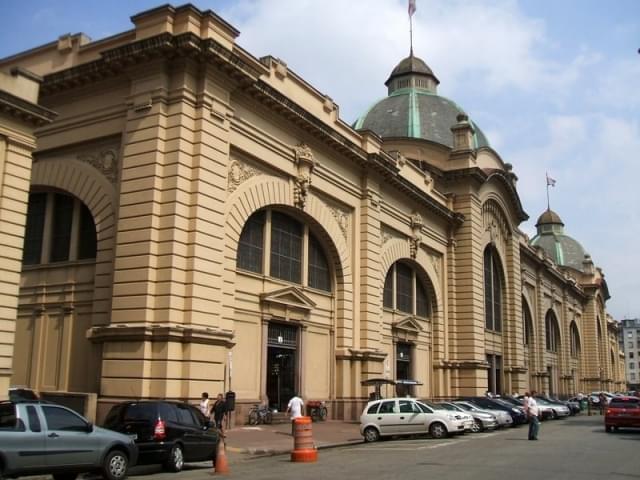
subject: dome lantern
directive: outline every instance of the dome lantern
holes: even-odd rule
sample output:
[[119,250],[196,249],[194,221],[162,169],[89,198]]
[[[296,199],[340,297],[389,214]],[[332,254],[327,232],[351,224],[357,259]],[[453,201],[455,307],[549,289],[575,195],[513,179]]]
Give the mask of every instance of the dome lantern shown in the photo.
[[388,96],[396,91],[403,88],[411,88],[422,89],[437,95],[437,86],[440,82],[432,71],[423,60],[414,56],[412,52],[411,55],[403,60],[394,68],[384,85],[388,87]]

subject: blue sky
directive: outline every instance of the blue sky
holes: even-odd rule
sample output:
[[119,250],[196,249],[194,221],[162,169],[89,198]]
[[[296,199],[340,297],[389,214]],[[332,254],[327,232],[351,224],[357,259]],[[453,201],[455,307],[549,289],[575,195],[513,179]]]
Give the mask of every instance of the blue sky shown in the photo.
[[[505,161],[513,164],[522,201],[531,219],[520,227],[529,234],[535,233],[535,220],[546,209],[545,171],[558,181],[551,193],[551,206],[563,219],[567,233],[578,239],[605,273],[612,295],[607,307],[615,318],[640,317],[640,262],[636,246],[640,241],[640,58],[640,0],[418,0],[414,23],[414,51],[431,67],[440,80],[439,93],[454,100],[466,110]],[[201,9],[211,8],[241,31],[238,43],[257,57],[269,54],[287,61],[287,65],[339,104],[341,117],[351,124],[370,104],[386,95],[384,82],[393,68],[408,52],[407,0],[247,0],[225,1],[203,0],[194,3]],[[160,5],[160,1],[1,0],[3,25],[0,36],[0,58],[55,40],[61,34],[82,31],[95,40],[131,28],[130,15]]]

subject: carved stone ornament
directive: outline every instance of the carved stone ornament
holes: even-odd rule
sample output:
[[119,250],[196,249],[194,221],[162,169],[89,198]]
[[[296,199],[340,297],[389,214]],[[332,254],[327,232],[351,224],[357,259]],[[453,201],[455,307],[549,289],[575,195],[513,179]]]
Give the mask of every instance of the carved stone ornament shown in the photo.
[[410,239],[410,253],[411,257],[415,259],[421,243],[422,238],[421,231],[423,224],[422,218],[418,213],[414,213],[411,217],[411,223],[412,235]]
[[438,277],[440,276],[440,257],[436,255],[433,254],[430,256],[432,265]]
[[309,147],[306,144],[302,143],[293,148],[295,156],[295,161],[297,168],[297,175],[294,180],[294,203],[298,208],[303,209],[305,206],[311,183],[312,172],[316,164],[313,153]]
[[228,180],[228,185],[227,189],[230,194],[237,189],[241,184],[253,176],[260,175],[260,171],[252,167],[237,160],[233,160],[229,165]]
[[328,206],[331,213],[337,222],[340,229],[345,239],[347,238],[347,234],[349,222],[349,213],[337,207],[333,206]]
[[82,153],[77,155],[78,160],[89,164],[99,171],[113,184],[117,183],[118,171],[118,159],[117,148],[113,147],[103,147],[96,153]]

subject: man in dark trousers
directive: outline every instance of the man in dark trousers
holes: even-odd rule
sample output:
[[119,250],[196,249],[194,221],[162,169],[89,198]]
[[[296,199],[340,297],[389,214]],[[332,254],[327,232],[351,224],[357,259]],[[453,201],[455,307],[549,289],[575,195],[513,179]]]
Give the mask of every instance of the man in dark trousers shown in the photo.
[[528,440],[538,440],[538,435],[540,423],[538,417],[539,411],[535,397],[536,392],[532,390],[526,405],[526,411],[529,421],[529,427]]
[[226,403],[222,394],[218,394],[218,395],[211,409],[214,420],[216,426],[220,431],[223,438],[224,436],[223,427],[224,419],[226,415],[227,411],[227,407]]

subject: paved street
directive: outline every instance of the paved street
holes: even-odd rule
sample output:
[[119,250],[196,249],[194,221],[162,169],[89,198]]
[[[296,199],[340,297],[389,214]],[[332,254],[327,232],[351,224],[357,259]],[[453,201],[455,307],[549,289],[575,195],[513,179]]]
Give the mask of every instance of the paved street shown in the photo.
[[[240,459],[235,455],[231,464],[231,475],[238,478],[263,479],[377,479],[413,479],[436,478],[440,480],[494,480],[506,475],[517,480],[547,480],[572,479],[591,480],[640,478],[638,455],[640,444],[640,430],[610,434],[604,433],[602,416],[582,417],[542,423],[539,442],[528,441],[525,427],[491,433],[468,435],[440,441],[424,438],[388,441],[319,451],[318,464],[295,464],[290,462],[288,456],[278,456]],[[134,480],[191,480],[209,478],[210,469],[194,468],[176,475],[163,473],[136,475]]]

